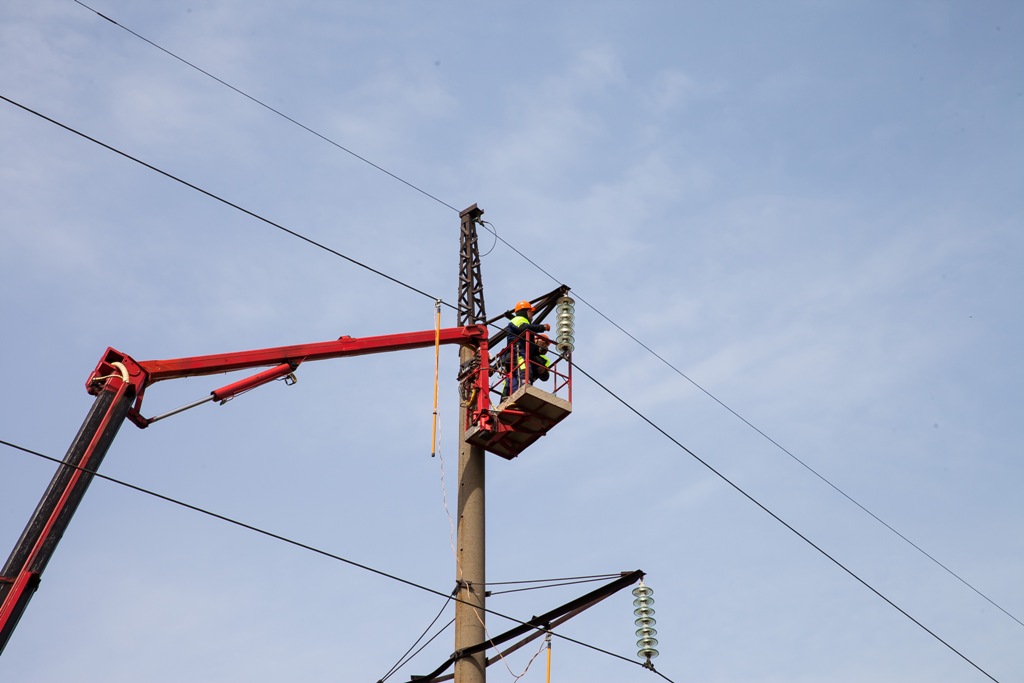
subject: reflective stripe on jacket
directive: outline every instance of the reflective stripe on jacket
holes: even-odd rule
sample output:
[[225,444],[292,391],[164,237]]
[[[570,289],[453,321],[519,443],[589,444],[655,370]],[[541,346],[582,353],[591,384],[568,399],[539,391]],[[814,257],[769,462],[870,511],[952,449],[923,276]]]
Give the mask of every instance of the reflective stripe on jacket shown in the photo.
[[[544,368],[549,368],[551,365],[551,361],[546,355],[542,355],[535,358],[535,362],[539,361],[543,364]],[[524,357],[520,357],[518,363],[518,367],[520,370],[524,369],[526,365],[526,361]]]

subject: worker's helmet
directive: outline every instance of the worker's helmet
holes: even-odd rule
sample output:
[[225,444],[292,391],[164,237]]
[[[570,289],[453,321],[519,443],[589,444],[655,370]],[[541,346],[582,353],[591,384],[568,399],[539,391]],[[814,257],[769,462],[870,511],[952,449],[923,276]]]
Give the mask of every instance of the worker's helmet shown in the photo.
[[532,311],[535,310],[533,305],[528,301],[524,300],[517,303],[514,308],[514,312],[518,312],[524,310],[528,310]]
[[551,342],[550,338],[541,334],[539,334],[534,337],[534,342],[542,352],[547,350]]

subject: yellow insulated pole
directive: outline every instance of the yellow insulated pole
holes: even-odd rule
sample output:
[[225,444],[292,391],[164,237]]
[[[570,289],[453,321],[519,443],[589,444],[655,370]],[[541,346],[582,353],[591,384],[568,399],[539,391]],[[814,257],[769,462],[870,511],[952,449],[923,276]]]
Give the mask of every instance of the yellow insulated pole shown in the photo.
[[441,309],[441,300],[437,299],[435,303],[435,358],[433,400],[433,419],[432,430],[431,457],[436,456],[438,412],[439,361],[440,345]]
[[550,631],[546,636],[547,662],[546,683],[550,683],[551,677],[551,636]]

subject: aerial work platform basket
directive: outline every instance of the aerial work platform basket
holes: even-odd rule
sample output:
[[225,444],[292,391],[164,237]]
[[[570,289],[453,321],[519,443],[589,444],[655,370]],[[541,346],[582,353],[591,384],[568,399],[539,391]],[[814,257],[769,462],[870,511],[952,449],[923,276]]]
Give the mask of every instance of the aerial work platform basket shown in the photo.
[[489,424],[475,424],[466,432],[467,441],[490,452],[510,460],[547,433],[552,427],[570,414],[572,409],[570,401],[526,383],[495,406],[492,412],[494,420]]
[[[466,401],[471,414],[465,439],[471,444],[510,460],[546,434],[552,427],[567,417],[572,411],[572,364],[570,359],[553,351],[547,352],[546,342],[540,351],[536,345],[539,340],[547,341],[547,337],[527,333],[524,340],[516,344],[507,344],[494,358],[487,356],[487,367],[478,369],[481,379],[477,385],[477,391],[484,395],[480,401]],[[487,355],[485,345],[482,355]]]

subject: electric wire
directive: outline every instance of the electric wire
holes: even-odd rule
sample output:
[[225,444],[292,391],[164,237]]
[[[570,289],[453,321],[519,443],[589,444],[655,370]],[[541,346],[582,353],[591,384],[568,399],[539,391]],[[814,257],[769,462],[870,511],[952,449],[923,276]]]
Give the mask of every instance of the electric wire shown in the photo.
[[458,554],[455,543],[456,529],[453,516],[450,511],[447,500],[447,493],[445,475],[445,463],[444,456],[441,446],[441,441],[440,437],[443,430],[439,430],[439,436],[438,447],[439,473],[443,508],[449,523],[449,542],[456,565],[456,580],[462,581],[462,571],[460,563],[458,561]]
[[[288,228],[161,169],[37,111],[1,94],[0,99],[53,124],[188,187],[302,240],[430,299],[441,301],[451,309],[456,307],[432,295]],[[95,476],[109,480],[188,508],[311,551],[358,567],[439,595],[443,594],[428,588],[316,548],[203,509],[109,477],[94,471]],[[640,665],[631,659],[557,633],[563,639],[634,664]],[[0,439],[0,443],[58,462],[62,461],[8,443]],[[515,621],[520,621],[484,607],[485,612]]]
[[514,585],[532,583],[546,583],[566,581],[599,580],[609,580],[619,577],[620,573],[607,573],[607,574],[552,578],[546,579],[536,579],[498,582],[492,581],[486,581],[485,586],[508,585]]
[[[452,601],[475,606],[449,593],[445,593],[316,547],[204,508],[90,469],[66,463],[59,459],[0,438],[0,445],[46,460],[61,466],[76,470],[106,481],[241,528],[286,544],[354,567],[440,597],[444,597]],[[643,668],[643,664],[628,657],[562,634],[554,633],[556,637],[585,648]],[[505,619],[521,626],[529,626],[528,622],[487,607],[478,608],[487,613]],[[660,673],[659,675],[670,683],[673,682]],[[530,626],[537,630],[544,630],[537,627]]]
[[[407,664],[420,653],[432,642],[454,624],[455,620],[453,617],[444,627],[440,629],[417,649],[401,666],[389,675],[393,675],[395,673]],[[382,683],[380,680],[378,683]]]
[[458,210],[432,194],[413,184],[342,145],[271,106],[174,53],[149,39],[89,6],[79,0],[73,0],[79,5],[175,59],[194,69],[253,102],[312,134],[326,142],[433,200],[457,212]]
[[[537,652],[527,663],[523,671],[518,675],[513,672],[504,652],[497,650],[497,656],[513,678],[513,683],[519,681],[528,671],[533,662],[543,649],[543,642],[541,647]],[[485,640],[490,643],[492,647],[496,647],[484,621],[476,609],[473,613],[480,623],[484,632]],[[552,633],[552,631],[546,631],[546,635]],[[484,657],[486,662],[486,653]]]
[[[0,94],[0,99],[8,102],[27,112],[39,117],[66,130],[103,147],[162,175],[199,192],[215,200],[227,205],[304,241],[378,275],[403,287],[435,301],[441,300],[428,293],[367,265],[342,253],[275,222],[202,188],[180,178],[101,141],[77,130],[37,111],[12,99]],[[830,559],[877,595],[926,631],[947,647],[994,681],[996,680],[972,661],[891,601],[858,576],[837,561],[791,526],[768,509],[738,486],[726,478],[725,481],[742,493],[764,511],[805,540],[813,547]],[[669,436],[654,423],[586,372],[581,370],[582,373],[608,394],[621,402],[627,407],[651,425],[655,429],[674,441],[679,446],[695,457],[697,456]],[[504,243],[529,262],[554,279],[549,273],[521,252],[495,233],[498,239]],[[703,460],[696,458],[721,477],[719,473]],[[309,547],[315,552],[332,555]],[[241,524],[241,525],[259,532],[256,528]],[[622,658],[635,664],[631,659]],[[455,308],[450,304],[445,304],[451,308]],[[573,366],[579,369],[578,363]],[[397,577],[392,578],[405,582]],[[335,558],[348,562],[343,558]],[[96,472],[96,476],[103,476]]]
[[[246,208],[138,158],[14,100],[0,93],[1,99],[23,110],[149,169],[172,180],[290,235],[390,281],[416,293],[436,301],[439,298],[385,273],[328,246]],[[443,303],[454,310],[453,304]]]
[[[954,578],[1018,624],[1024,626],[1023,622],[987,595],[874,513],[804,461],[732,408],[620,325],[605,314],[574,290],[573,296],[622,333],[699,390],[728,412],[834,490],[847,500],[919,552]],[[495,238],[556,283],[562,282],[494,231]]]
[[489,596],[505,595],[515,593],[552,588],[595,582],[598,580],[589,580],[585,581],[578,581],[553,584],[514,589],[510,589],[497,591],[487,591],[486,595]]
[[993,676],[895,603],[857,574],[771,510],[697,454],[672,436],[655,422],[608,388],[578,365],[574,363],[574,369],[582,374],[656,431],[686,453],[727,484],[850,576],[935,639],[991,680],[998,682]]
[[540,648],[537,651],[526,664],[522,672],[517,675],[513,672],[507,660],[504,656],[501,656],[501,660],[512,677],[513,675],[513,683],[518,681],[523,678],[539,655],[547,648],[548,641],[542,641]]
[[[633,341],[760,436],[796,462],[847,500],[927,558],[936,565],[1019,625],[1024,626],[1023,622],[961,576],[870,510],[769,435],[740,414],[647,345],[602,312],[574,291],[573,296]],[[542,269],[540,270],[556,281],[559,281]]]
[[487,591],[486,595],[493,596],[521,592],[574,585],[601,581],[606,579],[593,578],[589,579],[584,579],[568,581],[564,581],[556,583],[544,583],[546,584],[519,588],[494,591]]
[[[312,239],[217,195],[41,113],[1,94],[0,98],[28,112],[109,150],[278,229],[421,295],[442,302],[450,308],[454,306],[428,293]],[[684,373],[574,291],[577,298],[592,310],[736,417],[861,509],[987,601],[1019,624],[1024,624],[1017,618],[862,505]],[[458,209],[337,143],[173,53],[81,2],[73,0],[78,4],[162,51],[335,146],[454,211]],[[725,480],[771,516],[809,543],[867,587],[960,656],[991,678],[986,672],[872,587],[730,481]],[[492,224],[486,226],[495,238],[552,280],[559,282],[553,275],[497,233]],[[658,431],[671,439],[666,433],[590,375],[582,373],[605,391],[624,404]],[[721,477],[718,471],[676,441],[681,447]]]
[[437,614],[423,632],[398,660],[388,671],[385,675],[380,678],[377,683],[383,683],[403,666],[410,661],[425,647],[453,623],[453,619],[433,636],[418,650],[410,656],[410,652],[419,644],[438,620],[440,619],[454,595],[454,592],[446,600]]
[[[574,290],[573,296],[622,333],[676,373],[754,431],[861,510],[911,546],[939,567],[1018,624],[1024,626],[1023,622],[969,582],[875,514],[823,475],[748,420],[643,342],[597,308]],[[494,231],[495,238],[556,283],[562,282]]]
[[164,501],[245,529],[304,550],[326,557],[430,593],[443,597],[450,597],[442,592],[330,552],[213,511],[160,493],[93,470],[65,463],[59,459],[13,443],[0,438],[0,444],[8,447],[93,476]]
[[480,255],[481,259],[489,255],[498,244],[498,237],[496,228],[488,221],[480,220],[479,224],[489,231],[495,238],[490,248],[484,253]]
[[[1023,622],[987,595],[878,516],[717,397],[594,306],[575,291],[576,298],[617,329],[754,431],[875,520],[997,609],[1023,627]],[[73,0],[79,5],[188,66],[316,136],[446,207],[458,213],[455,207],[327,137],[176,54],[78,0]],[[500,236],[491,222],[481,222],[495,236],[495,242],[484,256],[490,253],[499,240],[542,273],[556,282],[561,281]]]

